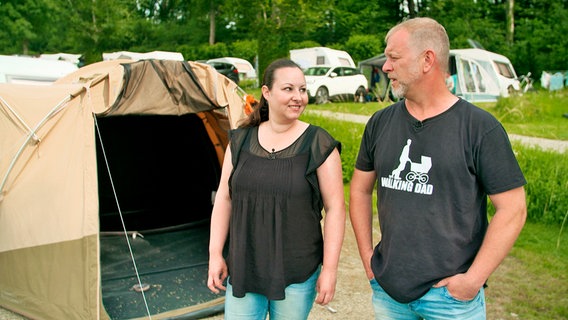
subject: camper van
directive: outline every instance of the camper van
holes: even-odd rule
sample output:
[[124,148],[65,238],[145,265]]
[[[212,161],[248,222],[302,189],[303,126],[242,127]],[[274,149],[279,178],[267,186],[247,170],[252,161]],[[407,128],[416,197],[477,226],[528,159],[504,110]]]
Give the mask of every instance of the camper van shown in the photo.
[[311,48],[307,48],[290,50],[290,59],[300,65],[304,69],[314,66],[323,65],[357,67],[349,53],[345,51],[333,49],[325,47],[313,47]]
[[[454,94],[471,102],[491,102],[496,101],[498,97],[507,97],[512,93],[520,90],[520,83],[513,67],[509,59],[502,55],[481,49],[458,49],[450,50],[449,73],[449,78],[453,84],[451,89]],[[370,86],[371,89],[380,100],[384,100],[389,96],[390,84],[386,75],[381,69],[387,58],[383,54],[366,60],[359,63],[359,67],[364,75],[368,75],[373,67],[377,67],[381,76],[382,81],[376,87]]]
[[70,62],[66,61],[42,59],[33,57],[23,56],[12,56],[0,55],[0,83],[36,84],[50,84],[62,77],[77,70],[78,66]]

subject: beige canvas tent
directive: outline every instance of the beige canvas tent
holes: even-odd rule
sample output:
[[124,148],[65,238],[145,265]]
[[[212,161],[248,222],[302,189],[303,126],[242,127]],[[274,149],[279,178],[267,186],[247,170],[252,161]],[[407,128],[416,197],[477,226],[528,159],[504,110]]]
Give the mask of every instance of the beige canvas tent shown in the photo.
[[206,288],[207,246],[212,193],[217,189],[228,130],[244,117],[245,101],[239,87],[207,65],[191,62],[164,60],[113,60],[86,66],[48,86],[0,84],[0,305],[32,319],[131,319],[196,318],[222,310],[223,297],[211,294]]

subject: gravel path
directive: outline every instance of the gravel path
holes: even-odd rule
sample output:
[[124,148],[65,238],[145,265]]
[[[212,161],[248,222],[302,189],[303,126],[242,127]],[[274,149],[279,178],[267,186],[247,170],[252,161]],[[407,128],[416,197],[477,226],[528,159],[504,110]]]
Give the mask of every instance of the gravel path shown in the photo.
[[[568,141],[531,137],[513,134],[508,135],[512,141],[518,141],[523,144],[535,147],[539,147],[546,150],[556,151],[560,153],[565,153],[568,149]],[[340,120],[366,124],[369,119],[369,116],[343,113],[339,113],[330,111],[322,110],[306,110],[307,113],[316,114],[337,119]]]

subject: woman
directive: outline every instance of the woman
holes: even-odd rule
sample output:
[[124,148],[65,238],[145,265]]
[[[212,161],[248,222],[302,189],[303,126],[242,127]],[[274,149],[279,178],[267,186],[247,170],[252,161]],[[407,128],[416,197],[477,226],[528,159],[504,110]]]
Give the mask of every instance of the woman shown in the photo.
[[[314,302],[325,305],[334,297],[339,257],[344,234],[345,208],[339,143],[323,129],[298,120],[308,103],[305,79],[301,68],[291,60],[281,59],[270,64],[265,71],[260,102],[242,126],[231,132],[231,139],[225,155],[220,184],[215,200],[211,221],[210,252],[208,286],[215,293],[226,290],[225,319],[265,319],[269,313],[271,319],[306,319]],[[321,229],[321,209],[325,209],[324,238]],[[222,257],[226,240],[229,240],[227,261]]]

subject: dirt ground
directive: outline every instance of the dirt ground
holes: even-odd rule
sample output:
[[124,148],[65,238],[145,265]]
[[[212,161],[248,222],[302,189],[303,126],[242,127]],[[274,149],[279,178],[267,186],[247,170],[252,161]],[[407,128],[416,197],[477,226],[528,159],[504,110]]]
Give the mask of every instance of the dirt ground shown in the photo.
[[[373,319],[373,312],[371,302],[371,290],[367,280],[360,260],[354,235],[348,218],[346,224],[344,244],[342,250],[338,274],[338,280],[335,299],[328,305],[329,308],[318,305],[314,305],[308,320],[369,320]],[[487,311],[487,319],[498,320],[520,319],[517,315],[508,313],[500,307],[500,300],[507,297],[507,288],[502,286],[491,286],[486,289]],[[507,272],[510,268],[514,268],[514,261],[507,258],[492,276],[493,283],[498,282],[500,277]],[[0,308],[0,320],[26,320],[26,318]],[[223,320],[223,314],[205,318],[209,320]],[[375,227],[374,239],[376,243],[379,238],[378,232]]]
[[[350,222],[346,221],[345,237],[340,260],[340,264],[338,272],[338,281],[334,300],[326,308],[315,304],[308,320],[324,320],[328,319],[345,320],[373,319],[373,315],[371,303],[371,290],[362,267]],[[0,320],[25,320],[27,319],[8,311],[0,308]],[[223,319],[223,314],[205,318],[211,320],[219,320]]]
[[[356,320],[373,319],[373,312],[371,302],[371,290],[360,260],[354,235],[348,218],[346,224],[344,243],[342,249],[338,274],[338,281],[334,300],[326,307],[315,304],[309,317],[308,320]],[[213,320],[219,320],[223,319],[223,315],[217,315],[206,319]]]
[[[340,259],[340,263],[338,273],[338,281],[334,300],[329,304],[329,308],[324,307],[316,304],[313,308],[308,320],[372,320],[374,317],[371,300],[371,289],[363,269],[359,255],[355,238],[352,227],[347,217],[345,232],[345,236]],[[491,286],[486,289],[487,315],[487,319],[498,320],[520,319],[514,314],[509,314],[499,306],[499,296],[507,297],[506,289],[501,290]],[[502,265],[496,270],[492,277],[497,278],[507,271],[510,263],[507,258]],[[380,237],[380,235],[375,227],[373,238],[376,243]],[[222,320],[224,315],[217,315],[206,319],[210,320]],[[378,224],[376,220],[374,224]]]

